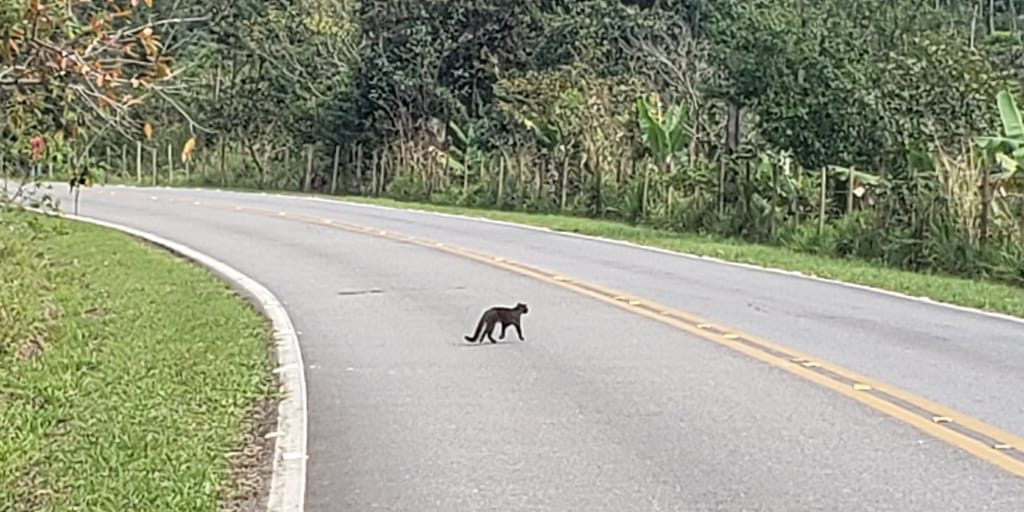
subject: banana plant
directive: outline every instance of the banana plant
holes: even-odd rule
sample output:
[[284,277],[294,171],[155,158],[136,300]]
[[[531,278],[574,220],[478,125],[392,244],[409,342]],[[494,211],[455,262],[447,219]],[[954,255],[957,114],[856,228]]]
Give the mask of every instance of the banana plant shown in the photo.
[[636,102],[637,117],[643,141],[654,158],[659,170],[664,170],[671,167],[672,159],[687,149],[690,141],[690,137],[685,122],[688,116],[688,112],[685,106],[681,104],[672,108],[667,112],[662,112],[656,96],[652,105],[646,98],[639,98]]
[[[690,135],[685,122],[688,116],[688,112],[685,106],[681,104],[670,109],[667,113],[662,111],[657,95],[653,97],[653,103],[642,97],[637,99],[636,106],[637,117],[642,139],[653,158],[657,169],[662,176],[670,174],[674,160],[689,147]],[[642,211],[646,213],[650,179],[648,169],[645,167],[642,197]]]
[[1024,189],[1024,184],[1019,183],[1020,169],[1024,164],[1024,121],[1012,95],[1008,90],[1004,89],[997,94],[997,104],[1003,127],[1004,136],[988,137],[979,137],[975,140],[987,156],[993,157],[1001,172],[991,175],[990,179],[991,183],[1000,189],[1013,187]]
[[477,144],[478,139],[475,127],[471,125],[467,130],[463,130],[453,121],[448,124],[460,144],[454,144],[447,150],[432,148],[439,161],[461,173],[463,178],[463,192],[468,191],[468,178],[473,169],[481,169],[484,159],[484,155]]

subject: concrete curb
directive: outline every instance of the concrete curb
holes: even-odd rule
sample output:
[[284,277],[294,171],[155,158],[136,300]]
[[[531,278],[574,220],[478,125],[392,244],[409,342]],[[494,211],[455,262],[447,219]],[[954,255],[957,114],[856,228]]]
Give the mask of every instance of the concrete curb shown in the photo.
[[289,316],[279,299],[263,285],[227,264],[189,247],[141,230],[97,219],[65,213],[58,216],[118,230],[158,246],[172,253],[196,262],[221,278],[258,307],[272,321],[279,367],[273,371],[281,380],[284,397],[279,404],[272,477],[267,504],[267,512],[302,512],[304,508],[307,451],[307,403],[304,367],[297,334]]

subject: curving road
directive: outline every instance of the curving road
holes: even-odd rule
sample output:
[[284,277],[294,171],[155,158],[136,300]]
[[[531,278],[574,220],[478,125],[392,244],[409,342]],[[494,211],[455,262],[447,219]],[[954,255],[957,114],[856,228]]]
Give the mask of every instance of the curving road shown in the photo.
[[[80,214],[144,229],[197,248],[259,279],[285,302],[300,333],[310,402],[309,451],[306,511],[812,511],[1024,511],[1024,411],[1024,324],[843,286],[539,230],[445,216],[303,198],[215,191],[97,187],[82,191]],[[527,302],[523,343],[512,334],[501,344],[474,345],[463,342],[484,307]],[[433,248],[422,238],[566,275],[567,279],[540,276]],[[813,364],[788,361],[789,349],[817,358]],[[867,376],[869,386],[851,387],[853,372]],[[392,239],[395,233],[418,238],[416,244]],[[610,299],[600,286],[629,295]],[[637,309],[654,302],[654,312]]]

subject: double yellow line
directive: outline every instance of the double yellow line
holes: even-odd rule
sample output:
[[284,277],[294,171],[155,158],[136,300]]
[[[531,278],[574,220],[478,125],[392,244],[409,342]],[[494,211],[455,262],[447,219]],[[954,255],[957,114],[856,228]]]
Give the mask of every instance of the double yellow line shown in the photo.
[[[263,209],[202,202],[191,202],[195,205],[230,211],[260,215],[325,226],[356,233],[361,233],[433,249],[526,276],[560,287],[665,324],[726,347],[810,381],[850,398],[901,421],[1024,479],[1024,439],[969,416],[900,389],[879,382],[837,365],[745,333],[734,330],[669,306],[511,260],[435,241],[343,222],[328,218]],[[170,202],[185,202],[166,198]]]

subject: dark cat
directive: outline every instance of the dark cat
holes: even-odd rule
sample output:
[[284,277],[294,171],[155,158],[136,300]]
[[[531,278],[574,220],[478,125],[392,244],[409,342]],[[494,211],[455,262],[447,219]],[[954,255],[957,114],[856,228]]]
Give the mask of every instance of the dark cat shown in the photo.
[[501,322],[501,327],[500,338],[504,339],[506,330],[509,325],[514,326],[520,341],[525,341],[522,335],[520,323],[522,315],[528,313],[528,308],[526,304],[522,303],[518,303],[513,307],[493,307],[485,311],[482,315],[477,325],[476,330],[473,335],[464,337],[467,341],[472,342],[482,341],[484,334],[493,343],[497,343],[491,335],[497,322]]

